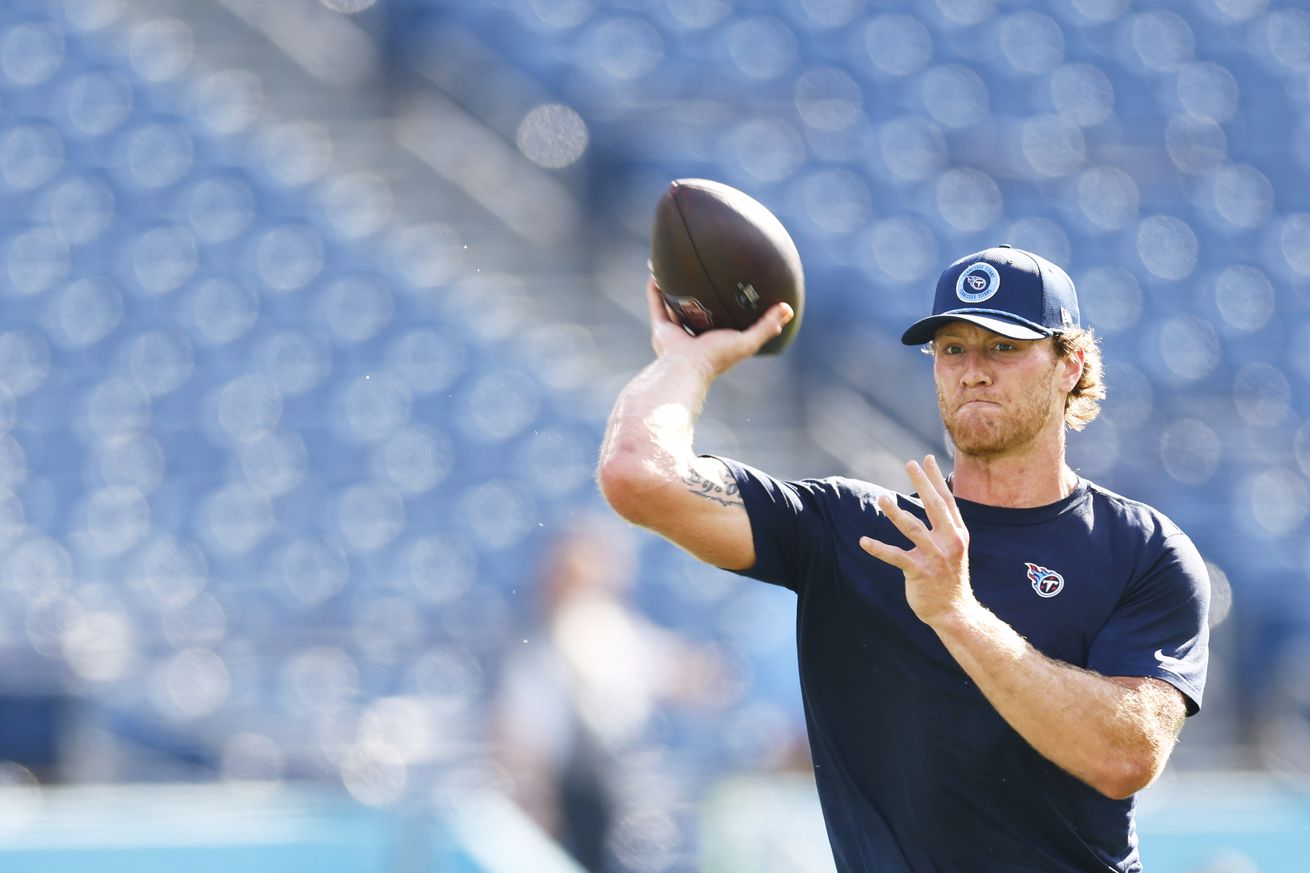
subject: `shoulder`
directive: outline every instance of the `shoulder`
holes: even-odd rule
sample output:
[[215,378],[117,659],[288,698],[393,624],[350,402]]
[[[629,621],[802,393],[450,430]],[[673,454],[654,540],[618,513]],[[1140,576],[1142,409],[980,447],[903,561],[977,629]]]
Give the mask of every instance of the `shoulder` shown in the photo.
[[1167,538],[1178,536],[1186,538],[1186,535],[1177,524],[1160,510],[1142,501],[1133,499],[1117,493],[1094,482],[1089,482],[1089,496],[1099,509],[1116,519],[1124,526],[1136,529],[1154,537]]
[[1120,536],[1126,535],[1143,546],[1146,560],[1143,571],[1169,569],[1180,571],[1198,584],[1208,579],[1208,571],[1198,548],[1189,536],[1166,514],[1147,503],[1126,497],[1094,483],[1090,483],[1090,496],[1096,507],[1098,519],[1108,517]]
[[836,499],[875,507],[877,500],[881,495],[890,495],[903,500],[909,498],[890,489],[867,481],[840,476],[827,477],[801,480],[802,485],[831,495]]
[[870,483],[841,476],[787,480],[777,478],[740,462],[717,456],[709,456],[726,469],[748,517],[754,559],[745,575],[800,591],[814,575],[831,569],[836,545],[843,542],[856,543],[859,534],[867,533],[877,522],[877,498],[887,490]]
[[877,511],[877,500],[881,495],[889,494],[903,501],[912,499],[884,487],[865,481],[843,476],[834,476],[793,479],[780,479],[741,462],[721,456],[711,456],[722,462],[737,481],[744,498],[749,502],[752,494],[785,492],[808,504],[833,506],[845,509]]

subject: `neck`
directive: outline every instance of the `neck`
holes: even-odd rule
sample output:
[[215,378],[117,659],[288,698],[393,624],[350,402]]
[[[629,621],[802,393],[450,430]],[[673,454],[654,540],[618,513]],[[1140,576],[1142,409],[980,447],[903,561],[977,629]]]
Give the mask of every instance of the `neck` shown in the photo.
[[1047,450],[1014,455],[980,456],[957,453],[951,484],[955,497],[986,505],[1011,508],[1027,508],[1048,505],[1067,497],[1077,487],[1078,476],[1065,462],[1063,441]]

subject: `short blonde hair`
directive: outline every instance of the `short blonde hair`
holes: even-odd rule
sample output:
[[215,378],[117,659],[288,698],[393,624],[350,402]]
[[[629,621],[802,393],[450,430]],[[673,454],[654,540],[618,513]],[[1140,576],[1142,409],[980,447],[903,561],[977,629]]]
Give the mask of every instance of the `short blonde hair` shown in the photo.
[[1068,357],[1079,351],[1083,352],[1083,366],[1081,375],[1076,385],[1066,398],[1065,413],[1065,424],[1074,430],[1081,430],[1100,414],[1100,402],[1106,398],[1106,387],[1104,381],[1104,368],[1099,341],[1092,329],[1069,328],[1053,336],[1057,355]]

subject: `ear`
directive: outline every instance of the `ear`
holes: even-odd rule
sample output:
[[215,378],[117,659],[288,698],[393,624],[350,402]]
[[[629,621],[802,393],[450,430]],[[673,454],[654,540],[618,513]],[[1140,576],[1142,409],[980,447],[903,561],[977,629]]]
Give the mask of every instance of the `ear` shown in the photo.
[[1060,372],[1060,387],[1066,394],[1072,392],[1081,378],[1085,362],[1085,351],[1081,349],[1075,349],[1065,356],[1058,357]]

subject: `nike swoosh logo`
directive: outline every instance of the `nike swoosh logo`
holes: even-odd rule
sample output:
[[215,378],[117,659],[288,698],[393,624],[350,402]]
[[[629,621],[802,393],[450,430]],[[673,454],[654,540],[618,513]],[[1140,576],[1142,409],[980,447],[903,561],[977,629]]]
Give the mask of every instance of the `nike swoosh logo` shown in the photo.
[[1154,656],[1158,663],[1167,666],[1175,667],[1183,665],[1185,662],[1181,659],[1170,656],[1164,654],[1162,649],[1158,649],[1154,651]]

